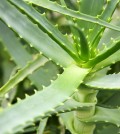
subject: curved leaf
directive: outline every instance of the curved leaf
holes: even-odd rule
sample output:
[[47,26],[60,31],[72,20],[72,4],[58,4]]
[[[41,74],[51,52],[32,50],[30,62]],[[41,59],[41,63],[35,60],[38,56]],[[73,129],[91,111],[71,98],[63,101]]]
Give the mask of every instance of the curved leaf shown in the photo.
[[94,76],[89,78],[89,80],[85,81],[85,85],[89,86],[88,87],[104,90],[104,89],[109,90],[119,90],[120,88],[120,73],[118,74],[111,74],[107,75],[105,74],[101,76],[101,74],[100,73],[96,73]]
[[[69,98],[76,90],[76,89],[82,81],[89,71],[89,69],[82,69],[75,65],[71,65],[71,66],[65,69],[64,73],[59,76],[57,80],[56,80],[48,87],[47,87],[42,91],[37,92],[36,94],[32,96],[27,98],[23,101],[21,101],[13,106],[9,108],[8,108],[0,113],[0,121],[1,131],[0,129],[1,134],[2,134],[13,131],[17,131],[21,129],[23,127],[24,123],[29,122],[35,118],[44,117],[44,114],[54,110],[55,108],[56,107]],[[13,120],[14,117],[17,120]],[[66,84],[66,80],[68,84]]]
[[99,70],[105,67],[110,66],[110,65],[115,63],[119,61],[120,61],[120,57],[117,55],[120,55],[120,50],[116,52],[101,62],[96,65],[93,69],[93,71]]
[[[95,58],[89,60],[84,66],[86,67],[90,67],[98,64],[99,62],[101,65],[102,60],[103,62],[108,58],[109,61],[111,56],[115,62],[116,58],[115,60],[116,57],[114,57],[116,54],[118,50],[119,53],[120,45],[120,40],[114,40],[110,46],[110,47],[107,48],[96,56]],[[102,65],[102,67],[104,66],[106,65]],[[109,62],[112,64],[111,62],[113,61]]]
[[[107,1],[105,9],[103,9],[103,13],[102,11],[101,15],[99,15],[99,18],[105,21],[109,22],[111,19],[111,17],[114,12],[116,7],[119,2],[119,0],[110,0],[108,1]],[[101,34],[99,33],[101,33],[106,29],[103,28],[102,30],[100,26],[96,25],[93,27],[93,30],[91,30],[89,37],[88,37],[91,42],[93,48],[94,46],[94,48],[98,45],[100,38],[101,40]],[[96,32],[97,30],[97,34]],[[97,36],[98,34],[98,38]]]
[[[5,50],[7,50],[10,55],[10,56],[14,61],[17,64],[18,68],[24,67],[27,63],[33,59],[33,55],[32,55],[25,49],[20,41],[21,40],[18,40],[13,31],[6,26],[1,20],[0,22],[0,39],[4,46]],[[41,90],[43,88],[42,85],[47,86],[50,84],[50,80],[56,78],[56,74],[58,73],[58,70],[55,64],[54,64],[50,61],[49,60],[46,64],[35,71],[30,75],[27,77],[31,80],[31,84],[33,84],[39,89],[37,90]],[[47,62],[47,59],[46,60]]]
[[31,62],[27,64],[24,68],[19,71],[18,70],[18,74],[17,72],[5,85],[2,85],[4,86],[0,88],[0,97],[5,95],[5,93],[6,93],[12,88],[26,77],[28,76],[26,75],[32,74],[32,72],[39,68],[41,66],[45,64],[47,60],[46,58],[42,57],[40,58],[39,56]]
[[25,16],[20,12],[13,6],[9,3],[7,1],[1,0],[0,5],[0,18],[6,22],[9,27],[11,27],[18,33],[20,37],[22,37],[27,41],[34,47],[39,50],[39,51],[44,53],[44,55],[56,62],[56,63],[66,67],[67,66],[74,62],[74,61],[66,51],[64,50],[46,34],[41,30],[40,30],[38,26],[33,23]]
[[110,124],[109,125],[104,123],[101,123],[97,125],[95,132],[95,134],[118,134],[119,132],[119,128],[114,125]]
[[33,59],[32,57],[33,56],[29,54],[25,49],[21,43],[17,38],[13,32],[14,31],[10,30],[0,19],[0,39],[3,44],[5,49],[9,52],[10,55],[12,60],[14,60],[14,61],[17,65],[18,67],[22,67],[26,65],[26,63],[29,63],[27,62]]
[[78,49],[81,49],[77,52],[79,53],[80,50],[82,52],[80,53],[81,59],[82,59],[86,61],[88,61],[90,55],[89,52],[89,48],[88,43],[84,34],[83,31],[76,26],[73,25],[73,27],[74,27],[76,31],[78,31],[80,39],[80,41],[78,45],[77,43],[78,47],[80,43],[80,48]]
[[120,127],[120,121],[119,117],[120,113],[120,108],[116,109],[107,109],[109,108],[96,107],[96,111],[94,116],[88,119],[86,122],[96,122],[94,123],[99,122],[111,123],[117,125],[117,127]]
[[37,132],[37,134],[43,134],[44,132],[44,130],[47,124],[48,118],[46,118],[42,120],[39,125]]
[[56,112],[61,113],[71,111],[78,109],[83,109],[89,107],[95,106],[96,103],[84,103],[78,102],[73,99],[71,99],[66,101],[65,101],[63,105],[64,106],[60,106],[55,109]]
[[[90,0],[92,1],[86,0],[82,0],[79,4],[81,14],[82,13],[87,14],[93,16],[97,17],[95,16],[100,15],[103,9],[104,4],[104,0]],[[91,31],[95,26],[96,25],[89,22],[85,22],[80,20],[77,20],[77,23],[79,27],[84,29],[84,33],[87,35],[91,33],[89,33],[91,28]],[[89,39],[89,36],[88,37]]]
[[37,21],[37,22],[41,27],[42,25],[42,27],[46,33],[48,33],[49,36],[54,40],[62,47],[67,51],[73,55],[75,56],[74,53],[74,49],[72,44],[59,30],[48,21],[44,14],[43,15],[36,11],[32,6],[28,6],[25,2],[16,0],[11,0],[11,2],[17,6],[19,6],[17,7],[24,11],[31,17],[32,17],[33,20]]
[[40,0],[42,1],[36,0],[24,0],[24,1],[35,4],[42,7],[49,9],[53,11],[55,11],[63,14],[66,15],[82,20],[94,23],[102,26],[107,27],[111,29],[113,29],[117,31],[120,31],[120,28],[116,26],[110,24],[104,21],[99,19],[100,18],[90,16],[85,14],[79,13],[79,10],[78,12],[68,9],[65,7],[63,7],[58,4],[54,2],[52,2],[48,0]]

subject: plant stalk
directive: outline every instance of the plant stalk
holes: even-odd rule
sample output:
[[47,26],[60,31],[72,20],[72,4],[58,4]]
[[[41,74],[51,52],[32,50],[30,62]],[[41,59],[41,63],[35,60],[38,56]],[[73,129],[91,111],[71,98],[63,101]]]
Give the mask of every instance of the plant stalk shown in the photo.
[[[76,134],[93,134],[95,128],[95,124],[93,123],[89,123],[83,122],[88,118],[89,118],[95,114],[95,106],[92,106],[88,108],[80,109],[74,112],[74,124],[73,122],[74,129],[76,132]],[[78,93],[75,94],[74,99],[79,102],[85,103],[92,102],[96,102],[97,98],[96,100],[96,96],[98,91],[86,88],[82,86],[81,86]]]

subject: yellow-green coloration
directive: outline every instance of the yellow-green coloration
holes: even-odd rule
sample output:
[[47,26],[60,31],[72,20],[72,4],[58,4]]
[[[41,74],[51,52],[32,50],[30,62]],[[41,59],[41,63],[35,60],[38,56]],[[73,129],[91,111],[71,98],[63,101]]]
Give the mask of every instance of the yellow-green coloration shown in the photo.
[[[76,1],[58,0],[53,1],[49,0],[0,0],[0,56],[4,56],[8,61],[6,63],[0,63],[0,69],[4,70],[3,76],[3,82],[0,82],[0,134],[9,134],[32,132],[39,134],[43,134],[46,129],[48,118],[54,114],[59,115],[61,133],[65,133],[65,129],[67,129],[73,134],[104,134],[109,132],[109,134],[117,133],[118,128],[120,125],[119,115],[120,115],[119,101],[120,77],[119,68],[110,70],[111,65],[114,64],[120,60],[120,24],[113,21],[119,11],[119,0],[78,0]],[[55,17],[58,28],[51,23],[51,14]],[[115,125],[111,127],[111,131],[108,130],[109,126],[108,123]],[[66,29],[64,30],[60,25],[64,25]],[[69,32],[65,35],[61,32]],[[9,53],[9,57],[3,54]],[[63,31],[59,31],[59,26]],[[97,125],[100,121],[102,125]],[[112,19],[113,23],[109,23]],[[12,62],[8,62],[10,58]],[[38,126],[38,121],[41,124]],[[62,21],[58,20],[61,18]]]

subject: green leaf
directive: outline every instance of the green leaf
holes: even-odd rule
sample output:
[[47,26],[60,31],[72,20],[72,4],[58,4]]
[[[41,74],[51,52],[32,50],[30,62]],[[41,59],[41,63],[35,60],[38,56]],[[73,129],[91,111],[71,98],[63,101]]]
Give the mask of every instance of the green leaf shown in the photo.
[[30,5],[28,6],[25,2],[17,0],[9,0],[19,8],[25,12],[34,20],[43,28],[45,32],[47,32],[50,37],[58,43],[58,44],[69,52],[71,51],[72,53],[72,55],[74,55],[74,51],[75,51],[72,44],[59,30],[49,22],[45,16],[45,14],[43,14],[43,15],[38,12],[31,6]]
[[[68,100],[63,103],[62,102],[60,107],[59,105],[56,109],[55,107],[55,111],[52,111],[51,114],[52,114],[56,113],[60,115],[61,118],[64,114],[62,114],[60,113],[64,113],[67,112],[68,113],[69,111],[73,111],[79,109],[80,110],[81,109],[82,110],[89,107],[95,106],[95,103],[81,103],[76,101],[71,98],[71,99]],[[65,121],[68,121],[69,123],[70,125],[70,123],[68,119]],[[66,116],[65,115],[65,119],[66,117],[67,116],[70,114],[67,115],[65,114]],[[50,115],[50,113],[49,111],[49,115],[45,115],[48,116]],[[69,119],[72,117],[70,115]]]
[[39,125],[37,132],[37,134],[43,134],[44,132],[44,130],[47,124],[48,118],[46,118],[42,120]]
[[0,20],[0,39],[3,44],[5,49],[9,52],[10,55],[12,60],[14,60],[14,61],[17,65],[19,68],[25,66],[27,62],[33,59],[31,55],[27,52],[21,43],[17,38],[13,32]]
[[[70,21],[73,25],[70,25],[68,24],[70,28],[72,34],[73,34],[72,38],[74,42],[74,45],[73,43],[75,50],[76,48],[76,55],[77,53],[79,57],[80,53],[80,48],[78,46],[79,42],[79,38],[77,37],[79,37],[78,30],[77,31],[74,27],[73,29],[74,22],[73,20],[70,16],[66,16],[66,20],[67,19],[69,23]],[[64,0],[60,0],[61,5],[67,7],[68,3],[71,5],[69,0],[69,2],[68,2]],[[73,8],[73,3],[72,6]]]
[[89,87],[98,89],[105,90],[105,89],[108,90],[115,90],[116,89],[117,90],[118,89],[119,91],[120,87],[120,74],[110,74],[108,75],[104,74],[104,76],[100,76],[101,74],[100,73],[96,73],[94,76],[89,79],[90,80],[85,81],[85,85],[87,85]]
[[[76,31],[78,31],[80,39],[80,40],[79,44],[77,44],[79,48],[78,52],[79,54],[79,50],[80,52],[80,56],[82,60],[87,61],[88,61],[90,55],[89,52],[89,48],[88,43],[84,34],[82,30],[77,26],[74,26],[73,24],[73,28],[74,27]],[[79,46],[80,44],[80,48]]]
[[[17,65],[19,69],[20,68],[24,67],[27,63],[33,59],[33,56],[29,53],[28,52],[23,46],[21,42],[18,40],[13,31],[8,28],[1,20],[0,23],[0,37],[1,41],[4,45],[5,50],[7,50],[11,57],[11,60],[12,58]],[[46,64],[35,71],[30,75],[27,77],[31,80],[31,84],[33,84],[39,89],[37,90],[41,90],[43,88],[42,85],[47,86],[50,84],[50,80],[56,78],[56,74],[58,73],[58,70],[55,64],[54,64],[50,61],[49,60]],[[46,60],[47,62],[47,59]]]
[[[119,2],[119,0],[111,0],[107,1],[105,9],[103,9],[103,11],[99,16],[99,18],[105,21],[108,21],[108,23],[111,19],[112,14],[113,14],[116,7]],[[101,26],[95,25],[91,31],[88,38],[89,38],[89,42],[90,41],[93,48],[96,48],[97,44],[98,46],[99,41],[101,38],[101,33],[106,29],[104,28],[99,27]],[[97,34],[96,32],[97,30]]]
[[[32,96],[27,98],[23,101],[21,101],[13,106],[7,109],[0,113],[0,121],[1,131],[0,129],[1,134],[3,134],[9,132],[14,131],[14,132],[19,130],[22,128],[23,128],[24,123],[32,121],[37,118],[42,117],[44,117],[46,113],[48,113],[53,110],[63,102],[69,98],[76,90],[76,89],[90,70],[88,69],[82,69],[75,65],[71,65],[71,66],[65,69],[64,73],[59,76],[57,80],[56,80],[48,87],[47,87],[42,91],[37,92],[36,94]],[[70,84],[66,84],[66,80],[68,83]],[[14,117],[17,120],[13,120]]]
[[102,124],[98,124],[95,131],[95,134],[118,134],[119,132],[119,128],[114,125],[108,124],[107,125],[104,123],[100,123]]
[[120,31],[120,28],[116,26],[110,24],[102,20],[101,20],[97,17],[93,17],[85,14],[79,13],[79,11],[77,11],[77,12],[66,8],[67,7],[63,7],[58,4],[54,2],[52,2],[48,0],[40,0],[42,1],[36,0],[24,0],[24,1],[35,4],[42,7],[49,9],[53,11],[55,11],[63,14],[66,15],[82,20],[94,23],[102,26],[107,27],[111,29],[113,29],[117,31]]
[[57,74],[59,74],[59,67],[58,67],[50,61],[46,62],[43,66],[40,67],[30,75],[27,77],[31,80],[31,84],[35,85],[38,89],[39,90],[43,89],[43,86],[47,86],[51,84],[51,80],[55,80],[57,78]]
[[77,134],[73,126],[74,126],[73,122],[74,124],[74,113],[72,112],[67,112],[69,113],[64,113],[60,115],[60,116],[66,127],[66,129],[70,130],[71,133],[76,134]]
[[17,72],[5,85],[2,85],[4,86],[0,88],[0,97],[5,95],[5,93],[6,93],[17,84],[30,74],[32,74],[32,72],[39,68],[41,66],[45,64],[47,59],[43,57],[40,58],[39,56],[31,62],[29,63],[22,69]]
[[[103,9],[104,4],[104,0],[90,0],[92,1],[86,0],[82,0],[82,2],[81,0],[79,4],[80,8],[80,12],[86,14],[96,17],[98,15],[100,15]],[[78,26],[82,29],[84,29],[85,36],[86,35],[88,35],[90,31],[89,30],[93,29],[95,26],[95,24],[89,22],[85,22],[80,20],[77,20],[77,22]]]
[[89,107],[95,106],[96,103],[84,103],[78,102],[71,98],[71,99],[64,102],[63,105],[60,106],[55,109],[56,112],[61,113],[71,111],[78,109],[83,109]]
[[[14,6],[10,5],[7,1],[1,0],[0,5],[0,18],[6,22],[9,27],[11,27],[18,33],[20,37],[22,37],[27,41],[34,47],[38,50],[43,52],[45,56],[46,56],[56,62],[56,63],[66,67],[67,66],[74,62],[73,60],[67,52],[66,52],[55,42],[46,34],[41,30],[39,29],[37,25],[33,24],[29,19],[17,10]],[[25,21],[22,21],[23,20]]]
[[[118,39],[119,41],[120,37],[120,32],[108,29],[107,28],[103,35],[99,43],[98,48],[99,49],[101,50],[105,44],[106,45],[108,46],[111,41],[114,40]],[[111,22],[118,26],[120,26],[120,22],[119,19],[115,19],[117,20],[114,20]],[[113,14],[113,16],[114,16],[114,15]],[[116,16],[115,15],[115,17],[116,17]],[[114,23],[114,21],[115,21],[115,22]]]
[[96,111],[94,116],[88,119],[86,122],[96,122],[94,123],[100,122],[111,123],[115,125],[117,125],[117,127],[120,127],[120,122],[119,118],[120,112],[120,108],[116,109],[107,109],[109,108],[96,107]]
[[111,65],[112,64],[117,63],[115,62],[120,61],[120,57],[117,55],[120,55],[120,50],[116,52],[101,62],[96,65],[93,69],[93,72],[99,70],[103,68]]
[[111,56],[112,58],[112,55],[118,51],[119,51],[120,47],[120,41],[118,40],[113,40],[113,41],[110,47],[109,47],[100,53],[94,58],[89,60],[84,66],[89,67],[93,66],[103,61]]

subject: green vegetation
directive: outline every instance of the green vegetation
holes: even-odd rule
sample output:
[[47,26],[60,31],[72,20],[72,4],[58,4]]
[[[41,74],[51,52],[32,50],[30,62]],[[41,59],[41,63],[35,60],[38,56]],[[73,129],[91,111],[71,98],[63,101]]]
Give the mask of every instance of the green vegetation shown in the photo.
[[1,0],[0,5],[0,87],[0,134],[65,134],[69,133],[74,134],[115,134],[119,133],[120,121],[120,72],[120,39],[119,4],[119,0],[41,0]]

